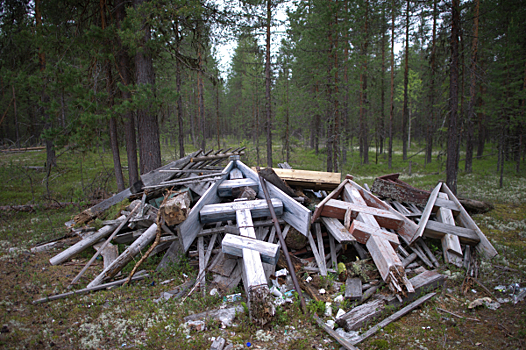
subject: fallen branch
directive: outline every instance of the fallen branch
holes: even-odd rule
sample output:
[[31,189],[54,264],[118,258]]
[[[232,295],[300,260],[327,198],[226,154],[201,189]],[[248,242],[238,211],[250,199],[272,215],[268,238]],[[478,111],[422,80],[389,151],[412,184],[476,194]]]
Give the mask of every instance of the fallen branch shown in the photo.
[[463,318],[474,321],[478,322],[482,322],[479,319],[473,318],[462,316],[446,310],[441,308],[437,308],[437,310],[447,313],[455,317],[463,319],[461,318]]

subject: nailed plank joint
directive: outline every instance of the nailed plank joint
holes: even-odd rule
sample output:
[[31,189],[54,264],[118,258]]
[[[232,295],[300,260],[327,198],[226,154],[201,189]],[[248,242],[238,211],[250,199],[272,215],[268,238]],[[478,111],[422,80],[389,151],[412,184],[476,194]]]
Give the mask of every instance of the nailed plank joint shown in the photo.
[[[236,211],[249,209],[252,217],[254,218],[270,216],[270,211],[265,200],[253,200],[251,201],[243,201],[226,203],[208,204],[203,207],[200,212],[200,220],[202,224],[207,223],[230,220],[236,219]],[[273,207],[277,216],[282,215],[283,211],[283,205],[282,201],[276,198],[272,198]]]
[[410,242],[412,243],[417,239],[422,236],[426,227],[428,221],[431,214],[439,192],[441,188],[442,183],[439,183],[434,189],[430,195],[425,208],[422,214],[419,222],[419,226],[417,231]]

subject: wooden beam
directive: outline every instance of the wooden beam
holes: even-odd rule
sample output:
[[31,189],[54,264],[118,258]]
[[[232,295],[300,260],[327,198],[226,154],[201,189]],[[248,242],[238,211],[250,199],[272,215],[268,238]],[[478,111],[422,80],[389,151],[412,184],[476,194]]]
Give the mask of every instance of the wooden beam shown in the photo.
[[351,300],[360,300],[362,297],[362,282],[360,278],[347,278],[346,285],[345,294],[345,298]]
[[[211,186],[208,189],[191,210],[186,219],[183,223],[177,226],[177,231],[181,241],[181,245],[184,252],[188,251],[189,247],[194,241],[197,235],[202,230],[203,225],[199,220],[199,212],[204,206],[210,203],[216,203],[220,201],[220,199],[217,194],[217,188],[228,175],[234,164],[232,160],[228,165],[224,168],[222,178]],[[173,256],[168,254],[171,250],[170,248],[163,258],[162,264],[165,265],[173,259]]]
[[311,249],[314,256],[319,269],[320,269],[320,274],[323,276],[327,276],[327,271],[325,267],[324,260],[321,256],[318,251],[318,249],[310,231],[307,237],[308,238]]
[[327,230],[338,242],[343,244],[348,243],[352,243],[356,242],[356,240],[338,219],[321,216],[320,220]]
[[254,180],[246,178],[241,179],[225,180],[218,186],[218,197],[232,197],[235,190],[244,187],[249,187],[253,189],[257,194],[259,191],[259,185]]
[[359,213],[368,214],[373,216],[381,227],[398,230],[402,225],[403,221],[391,212],[385,210],[367,206],[354,204],[349,202],[333,199],[331,199],[325,203],[324,207],[321,214],[322,216],[336,218],[340,220],[344,220],[346,211],[350,209],[350,219],[355,219]]
[[400,244],[399,240],[397,235],[380,229],[380,228],[368,225],[358,220],[354,220],[349,231],[352,235],[359,243],[366,244],[369,239],[370,235],[375,235],[380,238],[388,240],[392,247],[396,250]]
[[274,171],[281,179],[286,181],[288,185],[318,190],[320,189],[325,190],[333,190],[339,186],[341,179],[341,173],[323,172],[294,169],[289,169],[273,168]]
[[[200,211],[200,220],[202,224],[220,221],[232,220],[236,218],[236,211],[249,209],[253,218],[270,216],[270,212],[266,200],[248,200],[246,201],[210,204],[204,206]],[[272,198],[273,208],[278,216],[283,214],[283,203],[278,198]]]
[[409,243],[412,243],[423,235],[427,223],[431,214],[439,192],[443,183],[439,183],[434,189],[430,195],[425,208],[422,214],[418,225],[418,229],[413,237]]
[[316,205],[314,213],[312,216],[312,218],[311,222],[314,223],[320,216],[323,210],[325,204],[331,199],[336,199],[340,195],[343,190],[344,186],[350,181],[347,178],[341,182],[339,186],[335,189],[318,204]]
[[322,271],[326,271],[327,269],[325,261],[325,253],[324,244],[322,236],[320,224],[315,222],[314,226],[317,238],[318,246],[318,252],[320,256],[320,262],[322,266],[318,266]]
[[488,258],[492,258],[498,254],[496,250],[489,241],[464,208],[460,203],[456,197],[447,186],[444,182],[442,185],[442,191],[448,195],[449,199],[454,201],[460,209],[459,219],[465,227],[474,230],[480,239],[480,243],[476,245],[476,249],[483,255]]
[[381,200],[370,192],[364,189],[356,183],[351,180],[348,181],[356,188],[357,188],[367,205],[373,207],[383,209],[389,211],[399,217],[403,221],[403,225],[396,231],[402,238],[406,243],[410,241],[416,232],[419,227],[415,223]]
[[471,245],[476,245],[481,242],[480,237],[475,231],[471,229],[458,226],[454,226],[440,222],[436,221],[428,221],[424,232],[425,236],[430,238],[441,239],[444,235],[449,234],[454,235],[458,237],[461,243]]
[[[443,251],[444,260],[446,264],[452,264],[458,267],[463,267],[463,255],[460,243],[459,237],[451,234],[445,234],[441,239]],[[440,207],[437,213],[437,221],[454,226],[456,225],[454,219],[452,210],[448,209],[444,207]],[[442,199],[447,200],[448,196],[444,193],[440,192],[437,200]],[[453,201],[448,201],[453,203]]]
[[[272,184],[267,183],[267,187],[269,192],[270,197],[280,199],[283,204],[283,213],[282,218],[302,234],[306,236],[309,231],[311,222],[311,211],[287,195]],[[259,180],[258,174],[251,169],[239,160],[237,160],[236,163],[237,168],[241,170],[245,177],[255,180],[259,185],[259,189],[261,187]],[[260,190],[258,194],[258,198],[264,198],[262,191]]]
[[231,234],[226,234],[222,241],[222,249],[223,253],[241,257],[243,256],[243,249],[249,249],[254,250],[260,253],[262,262],[275,265],[279,258],[279,245],[247,237],[233,235]]

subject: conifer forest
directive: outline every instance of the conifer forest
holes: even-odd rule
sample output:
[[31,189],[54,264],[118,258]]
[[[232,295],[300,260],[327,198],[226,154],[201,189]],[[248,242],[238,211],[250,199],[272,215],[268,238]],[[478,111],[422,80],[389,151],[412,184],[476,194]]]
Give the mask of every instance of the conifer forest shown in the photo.
[[[293,147],[303,147],[326,153],[326,172],[340,172],[353,151],[361,164],[375,162],[380,155],[391,164],[394,144],[400,144],[404,161],[413,144],[423,145],[427,164],[446,156],[447,184],[454,190],[462,153],[462,171],[471,172],[474,158],[484,157],[485,147],[490,142],[499,162],[514,161],[518,172],[525,150],[523,135],[526,119],[526,8],[521,0],[418,1],[330,0],[289,1],[279,0],[243,0],[235,2],[214,0],[4,0],[0,4],[0,139],[4,147],[46,146],[48,169],[54,166],[58,152],[99,147],[112,150],[117,184],[120,190],[137,181],[140,174],[161,167],[161,143],[166,140],[181,158],[191,145],[202,149],[220,147],[224,137],[255,145],[259,165],[273,165],[272,145],[280,143],[286,161]],[[231,58],[223,68],[220,64],[227,54]],[[121,166],[121,157],[127,158],[127,170]]]

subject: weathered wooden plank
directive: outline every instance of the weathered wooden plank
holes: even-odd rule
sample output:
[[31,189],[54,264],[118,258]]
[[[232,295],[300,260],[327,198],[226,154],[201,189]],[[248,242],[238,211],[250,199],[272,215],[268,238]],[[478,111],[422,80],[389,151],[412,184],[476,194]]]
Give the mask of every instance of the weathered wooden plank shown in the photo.
[[303,170],[293,169],[287,169],[273,168],[274,171],[281,179],[286,181],[289,185],[318,190],[320,189],[327,190],[334,190],[340,183],[341,173],[323,172]]
[[[454,216],[458,215],[459,211],[460,212],[459,208],[455,202],[451,200],[449,200],[446,194],[442,192],[440,192],[438,197],[435,202],[433,212],[436,212],[441,208],[448,210],[450,210]],[[446,196],[447,197],[441,197],[440,194],[442,194]]]
[[225,180],[218,186],[218,197],[232,197],[235,190],[241,188],[245,187],[249,187],[253,189],[257,194],[259,191],[259,185],[254,180],[246,178],[241,178],[243,179]]
[[363,327],[367,324],[372,320],[380,316],[384,311],[385,305],[385,301],[380,299],[376,299],[371,301],[355,307],[340,317],[336,319],[336,323],[347,331],[356,331]]
[[426,237],[441,239],[444,235],[449,234],[454,235],[458,237],[461,243],[471,245],[477,245],[481,242],[480,237],[475,231],[469,228],[462,227],[458,226],[454,226],[440,222],[436,221],[428,221],[424,233]]
[[393,249],[397,249],[400,244],[399,240],[397,235],[380,229],[380,228],[368,225],[358,220],[354,220],[349,231],[352,235],[359,243],[366,244],[368,240],[371,235],[375,235],[380,238],[388,240],[391,245],[392,245]]
[[114,225],[104,226],[96,232],[88,236],[62,252],[53,257],[49,260],[51,265],[55,265],[60,264],[64,262],[73,256],[92,246],[100,240],[110,235],[114,231],[117,226],[117,224]]
[[318,204],[316,205],[314,213],[312,216],[311,222],[314,223],[320,216],[323,210],[325,204],[331,199],[336,199],[340,195],[343,190],[344,186],[350,181],[347,177],[346,179],[341,182],[339,186],[335,189]]
[[236,265],[238,259],[234,258],[230,258],[226,256],[221,250],[218,255],[214,260],[211,265],[209,271],[215,273],[219,274],[226,277],[230,276]]
[[395,313],[389,317],[385,319],[376,325],[360,336],[360,338],[352,342],[355,345],[372,335],[382,328],[395,321],[427,301],[436,295],[436,293],[429,293]]
[[345,298],[351,300],[358,300],[362,298],[362,282],[360,278],[347,278],[346,285],[345,294]]
[[[205,205],[200,212],[200,218],[201,224],[235,219],[237,210],[249,209],[253,218],[270,216],[270,212],[266,200],[254,200],[252,201],[245,201],[211,204]],[[272,202],[276,215],[282,215],[283,211],[283,203],[278,198],[272,198]]]
[[[451,234],[445,234],[441,239],[442,246],[443,250],[443,254],[445,263],[454,265],[458,267],[463,267],[463,255],[460,243],[459,237]],[[456,225],[454,219],[452,210],[448,209],[444,207],[440,207],[437,213],[437,221],[454,226]],[[448,196],[444,193],[440,192],[437,200],[448,199]],[[453,203],[453,201],[447,201]]]
[[237,168],[233,168],[231,171],[229,176],[230,180],[241,179],[243,178],[243,175],[241,171]]
[[307,237],[308,238],[311,249],[314,256],[319,269],[320,269],[320,274],[323,276],[327,276],[327,271],[325,267],[324,261],[324,259],[322,263],[322,258],[318,251],[318,249],[310,231]]
[[358,348],[357,348],[346,339],[339,334],[324,323],[322,319],[316,314],[313,314],[313,316],[316,321],[320,327],[321,327],[330,335],[344,348],[348,350],[358,350]]
[[439,267],[440,265],[434,255],[426,244],[423,239],[419,239],[415,242],[420,245],[422,249],[428,257],[432,262],[435,267]]
[[[330,251],[331,261],[329,265],[331,267],[334,269],[337,269],[337,253],[335,245],[334,238],[330,233],[329,235],[328,234],[329,238]],[[339,245],[340,247],[342,246],[340,245]]]
[[141,251],[149,244],[153,241],[156,235],[157,226],[158,225],[154,224],[147,230],[115,260],[114,260],[112,264],[103,270],[103,272],[96,277],[87,287],[88,288],[96,286],[113,277],[128,263]]
[[222,249],[223,253],[241,257],[243,253],[243,249],[249,249],[254,250],[260,253],[262,262],[275,265],[279,258],[279,245],[246,237],[229,234],[226,234],[222,241]]
[[336,218],[340,220],[344,220],[346,211],[350,209],[350,219],[356,219],[359,213],[368,214],[373,216],[381,227],[398,230],[402,225],[402,220],[391,212],[385,210],[372,207],[359,205],[344,201],[332,199],[325,203],[321,216]]
[[406,243],[410,241],[416,232],[419,227],[415,223],[381,200],[368,191],[367,191],[353,181],[349,180],[352,185],[357,188],[367,205],[373,207],[383,209],[389,211],[399,217],[403,221],[403,225],[396,232],[403,238]]
[[[222,179],[218,181],[208,188],[208,189],[205,193],[194,206],[188,215],[185,221],[177,227],[178,235],[181,240],[181,245],[185,253],[189,248],[204,225],[199,220],[199,212],[204,206],[210,203],[216,203],[220,201],[220,199],[217,194],[217,188],[228,175],[234,164],[233,160],[224,168],[223,172]],[[172,249],[169,249],[163,258],[162,264],[165,266],[168,262],[172,261],[174,257],[171,253]]]
[[[279,198],[283,203],[283,213],[282,218],[301,233],[306,236],[310,229],[311,217],[311,211],[287,195],[272,184],[267,183],[267,187],[271,198]],[[245,177],[253,179],[258,183],[260,187],[258,174],[244,164],[240,161],[236,161],[237,168],[241,170]],[[264,198],[261,189],[258,194],[258,198]]]
[[197,246],[199,257],[198,261],[199,265],[199,270],[197,283],[198,283],[200,287],[204,292],[205,288],[205,275],[204,271],[206,267],[205,264],[204,258],[205,254],[204,247],[204,237],[200,236],[202,237],[198,237],[198,244]]
[[324,244],[322,236],[320,224],[318,223],[314,223],[314,226],[317,238],[318,246],[318,252],[321,258],[320,262],[322,266],[319,266],[320,270],[324,270],[326,271],[327,269],[325,261],[325,253]]
[[338,219],[321,216],[320,220],[327,230],[338,242],[343,244],[348,243],[352,243],[356,242],[356,240]]
[[442,185],[442,191],[448,195],[449,199],[454,201],[460,209],[459,218],[463,225],[468,228],[474,230],[480,239],[480,243],[475,246],[478,252],[491,259],[499,253],[496,250],[489,241],[464,208],[460,203],[456,197],[444,182]]
[[439,192],[441,188],[442,183],[439,183],[434,189],[430,195],[425,208],[422,214],[418,225],[418,229],[413,237],[409,243],[411,243],[423,235],[427,223],[431,214]]
[[230,276],[215,275],[212,282],[213,286],[225,293],[229,293],[237,287],[242,278],[242,259],[240,258],[238,259],[231,259],[236,261],[235,265],[235,269],[231,272]]

